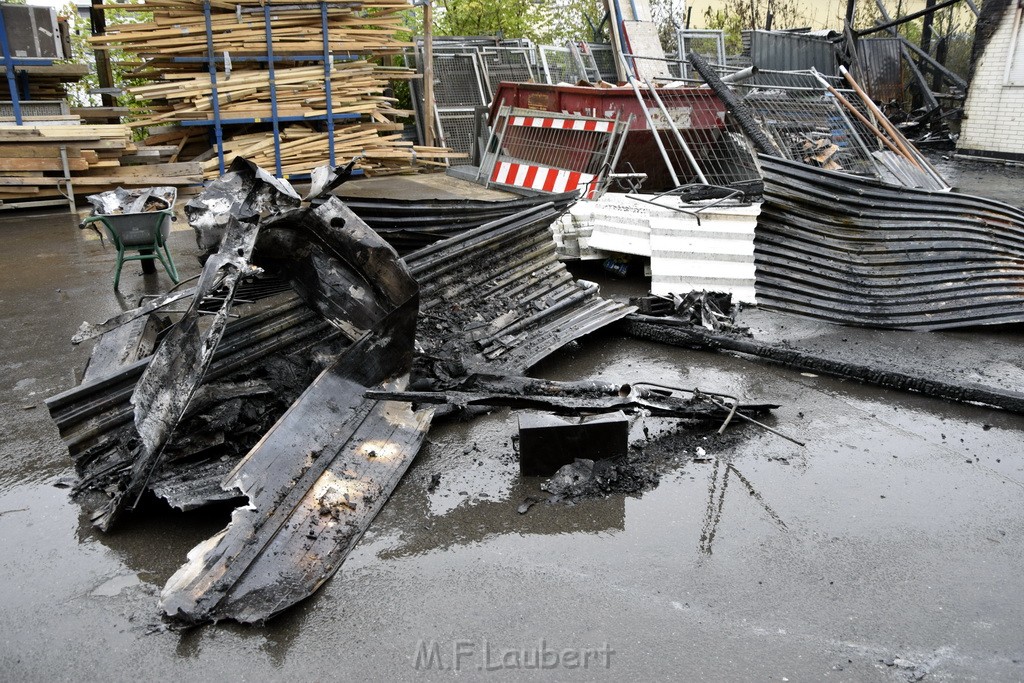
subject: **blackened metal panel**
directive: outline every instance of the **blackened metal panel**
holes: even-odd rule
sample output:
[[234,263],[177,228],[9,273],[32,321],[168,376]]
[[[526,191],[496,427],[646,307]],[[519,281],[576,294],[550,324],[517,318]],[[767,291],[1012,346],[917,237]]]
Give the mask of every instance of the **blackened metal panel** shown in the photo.
[[464,199],[407,200],[388,198],[345,198],[345,204],[403,255],[437,242],[499,219],[507,218],[550,201],[559,212],[565,210],[577,199],[577,191],[559,194],[546,193],[504,201],[491,201]]
[[864,84],[869,95],[876,101],[883,102],[902,98],[903,94],[902,63],[900,46],[902,42],[897,38],[871,38],[858,41],[859,64],[861,71],[860,82]]
[[411,369],[419,294],[417,284],[393,249],[334,198],[315,209],[273,219],[265,228],[261,248],[289,245],[299,294],[334,323],[360,336],[319,376],[225,480],[224,489],[241,491],[251,504],[236,511],[228,528],[192,550],[188,563],[169,580],[161,595],[161,606],[170,617],[195,623],[228,619],[249,623],[264,621],[315,592],[338,569],[412,462],[428,430],[433,411],[414,411],[405,404],[365,399],[366,388],[403,389]]
[[632,312],[636,308],[600,298],[596,284],[575,280],[558,260],[550,225],[559,214],[549,203],[509,218],[499,220],[408,255],[405,259],[421,287],[421,315],[417,337],[425,359],[435,358],[457,363],[468,369],[519,374],[568,342],[615,321]]
[[833,43],[822,36],[799,33],[759,31],[753,31],[751,35],[751,62],[760,69],[783,71],[808,70],[812,68],[825,75],[838,75],[838,65]]
[[955,193],[901,188],[864,178],[832,172],[762,155],[760,160],[765,180],[764,202],[755,237],[756,288],[761,306],[843,324],[882,328],[932,330],[981,325],[1024,322],[1024,211],[992,200]]

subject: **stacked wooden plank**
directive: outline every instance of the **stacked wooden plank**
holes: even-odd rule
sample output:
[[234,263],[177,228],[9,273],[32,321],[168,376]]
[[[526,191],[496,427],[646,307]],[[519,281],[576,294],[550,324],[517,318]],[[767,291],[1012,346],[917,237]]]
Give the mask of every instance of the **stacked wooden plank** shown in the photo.
[[[27,100],[62,100],[67,96],[63,84],[76,82],[90,71],[88,66],[83,64],[58,64],[49,65],[23,65],[16,68],[17,74],[24,74],[28,85]],[[0,100],[9,101],[11,97],[6,74],[6,68],[0,64]],[[20,92],[21,97],[25,99],[26,93]]]
[[[451,154],[448,149],[415,147],[412,142],[402,140],[399,134],[382,135],[388,127],[401,129],[401,124],[384,124],[358,123],[337,128],[334,137],[336,159],[359,159],[357,166],[374,175],[417,171],[422,167],[445,165],[439,159]],[[326,133],[316,132],[300,124],[283,128],[279,137],[283,175],[309,173],[311,161],[326,155],[328,145]],[[276,160],[273,137],[264,133],[238,135],[224,144],[225,158],[229,161],[236,156],[242,156],[271,171],[275,169]],[[214,158],[202,163],[206,177],[217,177],[219,166],[218,159]]]
[[[147,127],[174,121],[213,120],[213,89],[209,73],[189,74],[175,73],[165,75],[161,80],[152,84],[131,88],[130,92],[140,98],[151,102],[152,115],[137,120],[130,125]],[[388,83],[372,65],[364,61],[337,63],[331,70],[332,108],[335,113],[375,115],[390,111],[393,100],[382,95]],[[313,116],[326,111],[325,76],[322,66],[276,68],[274,78],[278,117]],[[219,77],[217,84],[217,98],[222,119],[243,118],[266,118],[271,116],[271,84],[269,72],[264,70],[248,70],[233,73],[229,78]]]
[[[267,54],[264,5],[271,7],[272,45],[275,56],[321,54],[324,48],[319,4],[298,4],[289,0],[275,0],[256,4],[250,0],[246,3],[211,2],[211,32],[214,51],[220,55],[227,51],[233,56],[258,56]],[[206,23],[202,2],[197,0],[159,0],[141,5],[107,4],[111,8],[153,12],[153,22],[108,26],[106,35],[91,38],[95,46],[116,46],[144,57],[164,62],[175,56],[205,56],[207,52]],[[378,54],[397,53],[412,44],[397,40],[395,33],[403,28],[401,12],[409,8],[409,4],[401,0],[327,0],[328,49],[334,54]]]
[[[326,0],[325,14],[320,3],[304,4],[281,0],[210,3],[209,36],[217,60],[215,81],[209,72],[207,22],[203,1],[196,0],[152,0],[143,5],[115,5],[120,9],[152,11],[151,22],[108,26],[106,35],[92,38],[93,45],[125,50],[145,63],[134,75],[152,80],[129,91],[148,104],[149,111],[130,125],[160,130],[146,143],[175,147],[174,160],[199,158],[206,177],[217,177],[221,164],[216,150],[198,142],[210,140],[202,123],[213,124],[216,104],[223,130],[225,162],[240,154],[273,171],[278,166],[271,124],[275,101],[277,117],[290,119],[279,123],[280,166],[284,175],[306,173],[329,160],[325,117],[335,118],[335,161],[340,164],[359,156],[359,167],[373,173],[417,170],[421,166],[441,165],[451,154],[447,149],[417,148],[402,139],[394,117],[412,114],[395,110],[395,100],[385,95],[390,81],[416,77],[411,70],[381,67],[367,58],[396,53],[410,44],[397,39],[406,0]],[[269,68],[265,7],[269,7],[273,69]],[[331,57],[326,70],[322,58],[326,42]],[[329,107],[326,96],[328,81],[332,93]],[[167,124],[190,124],[168,130]]]
[[131,146],[128,128],[124,126],[102,126],[58,125],[35,126],[28,123],[22,126],[0,125],[0,200],[7,201],[58,196],[58,186],[65,177],[61,148],[66,153],[68,170],[74,175],[82,175],[92,169],[101,169],[119,165],[118,156]]
[[76,192],[96,192],[118,186],[175,185],[191,184],[201,181],[200,164],[188,164],[130,167],[122,165],[122,157],[137,150],[131,139],[130,129],[123,125],[22,125],[0,124],[0,201],[7,202],[58,197],[64,189],[65,175],[62,148],[66,157],[72,185]]

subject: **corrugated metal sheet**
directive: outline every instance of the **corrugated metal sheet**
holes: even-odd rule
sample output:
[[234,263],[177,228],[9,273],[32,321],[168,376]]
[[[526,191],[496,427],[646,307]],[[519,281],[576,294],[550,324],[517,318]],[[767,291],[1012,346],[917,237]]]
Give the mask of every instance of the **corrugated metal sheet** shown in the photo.
[[531,208],[550,202],[559,210],[563,210],[575,201],[577,192],[558,194],[545,193],[506,201],[491,201],[464,199],[405,200],[390,198],[345,198],[345,204],[396,249],[401,254],[406,254],[435,242],[499,219],[509,217]]
[[[152,358],[147,357],[48,399],[47,405],[81,477],[80,487],[104,488],[130,461],[119,447],[123,438],[121,430],[131,428],[133,409],[130,399],[138,381]],[[294,296],[277,305],[229,324],[205,377],[206,384],[243,381],[248,370],[271,354],[284,355],[306,349],[315,341],[339,334],[324,320]],[[156,479],[175,477],[179,465],[208,447],[196,438],[196,445],[184,440],[180,445],[180,453],[173,451],[168,463]],[[188,507],[198,506],[205,498],[190,496]],[[183,467],[185,477],[196,479],[189,467]],[[225,497],[221,491],[213,500]]]
[[871,38],[858,41],[857,45],[861,72],[859,79],[873,99],[880,102],[903,98],[902,64],[900,47],[901,41],[897,38]]
[[560,213],[549,204],[459,235],[409,255],[406,260],[421,289],[420,324],[416,336],[426,363],[438,358],[447,363],[460,363],[472,370],[520,374],[563,345],[626,316],[636,308],[600,298],[596,284],[575,280],[559,260],[549,225]]
[[762,307],[809,316],[837,323],[882,328],[934,330],[979,325],[1024,322],[1024,211],[992,200],[962,194],[899,188],[864,178],[821,170],[786,160],[760,156],[765,182],[765,201],[754,241],[758,300]]
[[751,35],[751,62],[760,69],[783,71],[808,70],[813,67],[822,74],[831,75],[838,75],[838,65],[832,42],[822,36],[803,33],[753,31]]
[[649,257],[651,253],[650,235],[650,212],[655,211],[663,211],[667,213],[669,209],[659,209],[629,198],[623,194],[612,194],[608,193],[594,203],[591,222],[592,230],[588,244],[593,248],[611,252]]

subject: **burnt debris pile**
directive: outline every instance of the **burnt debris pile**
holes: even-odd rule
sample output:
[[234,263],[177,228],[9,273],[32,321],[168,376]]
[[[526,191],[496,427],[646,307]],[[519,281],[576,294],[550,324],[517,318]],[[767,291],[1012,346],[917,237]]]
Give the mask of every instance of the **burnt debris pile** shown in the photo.
[[519,202],[490,222],[464,229],[400,258],[394,248],[337,198],[324,193],[344,178],[348,168],[314,173],[315,196],[300,197],[291,186],[242,159],[185,208],[206,261],[196,283],[186,283],[100,325],[84,325],[73,341],[97,340],[83,383],[46,402],[79,473],[76,491],[103,494],[92,521],[109,532],[147,496],[156,495],[182,511],[229,499],[243,501],[226,529],[196,547],[162,591],[161,608],[170,617],[185,624],[218,621],[262,622],[311,594],[336,572],[417,455],[435,415],[473,406],[508,406],[576,416],[627,411],[715,423],[767,413],[773,405],[739,406],[734,401],[640,386],[545,381],[522,377],[533,365],[569,342],[624,318],[636,308],[599,297],[597,284],[574,279],[557,259],[549,226],[565,208],[565,202]]

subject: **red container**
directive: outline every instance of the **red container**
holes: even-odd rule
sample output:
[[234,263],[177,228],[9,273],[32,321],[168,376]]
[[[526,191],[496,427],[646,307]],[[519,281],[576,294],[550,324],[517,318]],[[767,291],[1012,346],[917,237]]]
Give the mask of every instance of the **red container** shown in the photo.
[[[672,188],[673,184],[646,118],[633,89],[628,87],[609,88],[502,82],[491,106],[489,122],[493,124],[499,107],[508,106],[517,108],[609,118],[633,116],[630,131],[616,172],[642,172],[648,175],[643,191],[654,192]],[[691,147],[696,148],[711,144],[721,136],[725,129],[725,107],[713,92],[705,88],[659,88],[658,93],[680,132]],[[678,144],[657,103],[645,89],[641,89],[641,95],[654,123],[658,134],[674,161],[674,167],[681,183],[695,182],[695,172],[684,159]]]

